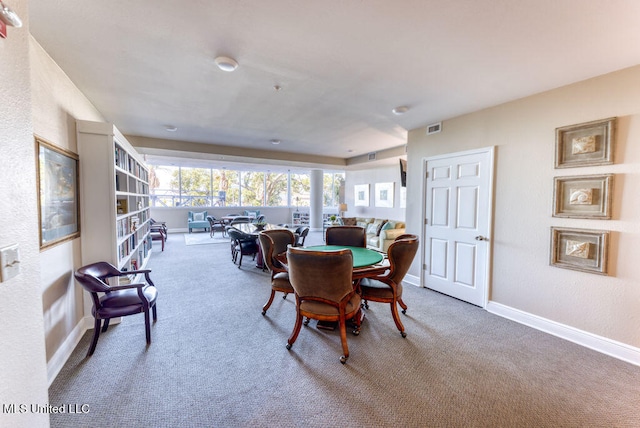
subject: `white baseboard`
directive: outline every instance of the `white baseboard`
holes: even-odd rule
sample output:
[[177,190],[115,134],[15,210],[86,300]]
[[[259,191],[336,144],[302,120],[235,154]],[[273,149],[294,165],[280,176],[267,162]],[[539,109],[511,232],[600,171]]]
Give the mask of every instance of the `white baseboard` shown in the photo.
[[546,319],[526,312],[506,306],[502,304],[490,301],[486,307],[487,311],[494,314],[528,326],[552,335],[569,341],[629,363],[640,366],[640,349],[635,347],[603,337]]
[[86,331],[91,328],[93,328],[94,321],[93,317],[84,317],[78,323],[63,343],[52,357],[47,364],[48,381],[50,386],[64,366]]
[[421,287],[420,280],[421,279],[417,276],[406,274],[403,280],[403,282],[405,282],[411,284],[415,286]]

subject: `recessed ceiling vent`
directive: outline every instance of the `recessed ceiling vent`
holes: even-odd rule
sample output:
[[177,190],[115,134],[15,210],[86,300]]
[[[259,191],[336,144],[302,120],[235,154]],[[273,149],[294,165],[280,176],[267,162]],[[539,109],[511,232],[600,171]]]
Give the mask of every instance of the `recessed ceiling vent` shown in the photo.
[[376,160],[376,152],[373,152],[368,154],[368,159],[369,161],[373,161]]
[[431,124],[427,126],[427,135],[429,135],[441,132],[442,128],[442,123],[440,122],[432,124]]

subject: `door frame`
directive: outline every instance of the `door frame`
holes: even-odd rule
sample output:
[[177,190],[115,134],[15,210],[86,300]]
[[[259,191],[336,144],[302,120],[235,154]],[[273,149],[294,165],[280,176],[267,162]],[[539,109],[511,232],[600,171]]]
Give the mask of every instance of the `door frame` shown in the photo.
[[423,243],[421,250],[420,267],[420,286],[424,288],[428,288],[426,284],[424,263],[426,252],[426,232],[427,226],[425,221],[428,212],[426,204],[427,200],[427,182],[428,162],[443,159],[475,154],[488,153],[489,180],[488,189],[489,200],[487,218],[488,222],[487,245],[486,260],[485,287],[483,291],[482,308],[485,309],[489,300],[490,291],[492,287],[491,280],[493,268],[492,264],[493,244],[493,232],[495,201],[494,193],[495,181],[495,156],[496,146],[490,146],[482,148],[431,156],[422,158],[422,178],[421,183],[422,189],[421,218],[421,240]]

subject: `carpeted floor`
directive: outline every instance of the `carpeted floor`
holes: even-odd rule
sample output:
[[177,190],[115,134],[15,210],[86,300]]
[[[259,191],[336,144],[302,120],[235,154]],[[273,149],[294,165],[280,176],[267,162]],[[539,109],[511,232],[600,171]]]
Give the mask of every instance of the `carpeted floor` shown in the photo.
[[221,232],[215,233],[213,237],[210,236],[209,232],[194,232],[190,233],[184,233],[184,241],[186,245],[203,245],[210,244],[229,243],[229,238],[224,236],[223,236]]
[[[88,331],[50,389],[50,404],[76,403],[89,405],[87,414],[51,414],[51,427],[511,427],[640,427],[640,368],[490,314],[483,310],[429,290],[406,285],[403,298],[410,308],[403,319],[408,335],[404,340],[395,327],[387,305],[371,303],[360,336],[347,336],[351,355],[346,365],[342,365],[339,333],[316,329],[314,321],[302,330],[291,351],[284,348],[294,322],[294,298],[277,298],[265,317],[260,311],[269,294],[269,276],[247,261],[239,270],[231,261],[227,245],[186,246],[182,235],[170,235],[164,252],[153,253],[149,266],[159,291],[157,323],[152,327],[153,344],[145,345],[143,316],[130,316],[101,336],[94,356],[84,359],[92,332]],[[321,238],[309,236],[309,244],[321,243]]]

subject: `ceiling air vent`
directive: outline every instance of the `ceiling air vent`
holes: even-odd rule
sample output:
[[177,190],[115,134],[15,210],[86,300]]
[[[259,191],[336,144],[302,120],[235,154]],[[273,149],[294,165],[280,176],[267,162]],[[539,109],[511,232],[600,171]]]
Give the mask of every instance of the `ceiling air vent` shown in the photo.
[[368,160],[371,161],[376,160],[376,152],[373,152],[368,154]]
[[442,128],[442,124],[443,123],[439,122],[427,126],[427,135],[429,135],[441,132]]

